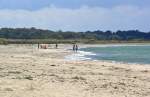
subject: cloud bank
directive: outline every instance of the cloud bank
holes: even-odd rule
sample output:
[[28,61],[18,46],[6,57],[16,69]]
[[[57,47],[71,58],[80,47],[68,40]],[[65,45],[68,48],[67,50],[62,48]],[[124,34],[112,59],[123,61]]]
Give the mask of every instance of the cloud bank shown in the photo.
[[110,8],[98,7],[93,7],[83,6],[77,9],[62,8],[54,7],[56,6],[51,6],[49,7],[48,7],[33,11],[17,9],[18,10],[2,9],[0,11],[0,27],[14,27],[12,28],[21,27],[33,27],[45,29],[56,30],[73,31],[78,31],[97,30],[110,30],[114,31],[119,30],[125,30],[138,29],[144,31],[150,31],[150,18],[149,20],[150,14],[150,8],[146,7],[147,8],[142,8],[135,6],[118,6]]

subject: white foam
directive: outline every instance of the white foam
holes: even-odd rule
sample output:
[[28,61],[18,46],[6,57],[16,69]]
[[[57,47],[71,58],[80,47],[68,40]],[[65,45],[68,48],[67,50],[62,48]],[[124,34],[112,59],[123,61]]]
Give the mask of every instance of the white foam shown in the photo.
[[79,51],[77,52],[75,52],[71,55],[65,57],[65,59],[69,61],[70,60],[91,60],[91,58],[85,56],[92,55],[97,55],[91,52]]

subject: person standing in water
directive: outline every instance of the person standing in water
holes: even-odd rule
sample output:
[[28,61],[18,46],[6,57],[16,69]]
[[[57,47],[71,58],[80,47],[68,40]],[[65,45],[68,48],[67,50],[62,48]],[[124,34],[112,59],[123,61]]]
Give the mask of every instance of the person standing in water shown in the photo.
[[58,48],[58,44],[56,42],[56,46],[55,44],[56,50]]
[[74,43],[73,46],[73,51],[75,52],[76,45]]
[[76,53],[78,50],[78,45],[76,43],[75,48]]

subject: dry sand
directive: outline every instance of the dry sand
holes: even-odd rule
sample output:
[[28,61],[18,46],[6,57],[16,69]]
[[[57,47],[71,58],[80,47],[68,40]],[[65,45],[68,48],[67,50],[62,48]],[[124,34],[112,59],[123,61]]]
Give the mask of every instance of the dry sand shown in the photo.
[[64,56],[71,54],[71,51],[64,49],[70,47],[67,45],[62,45],[60,49],[49,49],[45,50],[41,49],[39,50],[35,47],[31,45],[9,45],[5,46],[0,46],[0,97],[150,97],[150,65],[131,65],[118,63],[114,63],[97,61],[68,61],[64,60]]

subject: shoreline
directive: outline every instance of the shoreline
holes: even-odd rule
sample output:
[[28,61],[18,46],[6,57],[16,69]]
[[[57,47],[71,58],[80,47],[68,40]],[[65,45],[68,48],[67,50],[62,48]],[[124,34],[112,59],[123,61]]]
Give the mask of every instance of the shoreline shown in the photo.
[[[111,60],[107,60],[93,59],[92,55],[93,56],[97,55],[97,54],[93,52],[89,52],[88,50],[88,52],[83,50],[80,50],[76,53],[70,54],[70,55],[65,57],[65,59],[69,59],[68,60],[70,59],[67,57],[71,57],[70,61],[71,60],[81,61],[79,60],[83,61],[81,60],[89,61],[87,60],[94,61],[98,61],[112,63],[126,64],[133,65],[140,65],[138,64],[143,65],[150,65],[150,63],[146,63],[142,62],[144,63],[140,62],[139,63],[137,62],[129,62],[119,61]],[[98,45],[100,44],[96,45],[89,45],[81,44],[80,49],[90,48],[93,47],[91,48],[96,47],[117,47],[122,46],[120,47],[125,46],[145,46],[145,44],[144,44],[138,43],[140,44],[104,44]],[[150,46],[150,44],[146,44],[146,45]]]

